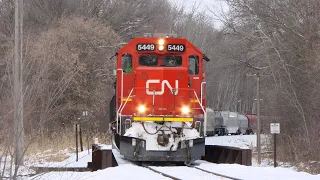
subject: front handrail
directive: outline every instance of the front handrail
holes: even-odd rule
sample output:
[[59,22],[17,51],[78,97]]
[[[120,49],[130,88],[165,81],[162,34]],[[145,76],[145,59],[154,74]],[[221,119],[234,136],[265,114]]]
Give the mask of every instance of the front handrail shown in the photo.
[[119,130],[119,125],[118,120],[119,116],[118,116],[120,108],[122,107],[123,101],[123,69],[122,70],[121,68],[116,70],[118,71],[120,70],[121,72],[121,102],[119,107],[118,108],[116,116],[116,124],[117,128],[116,130],[118,134],[119,132],[118,128]]
[[203,85],[207,83],[206,82],[202,82],[201,85],[201,104],[203,104]]
[[120,134],[123,132],[121,130],[123,129],[121,128],[122,126],[121,114],[128,101],[129,97],[130,98],[134,88],[132,88],[129,94],[128,98],[126,98],[126,100],[124,104],[120,110],[119,112],[120,118]]
[[204,129],[203,127],[204,133],[204,137],[207,136],[206,133],[207,126],[206,128],[207,124],[207,116],[206,112],[203,107],[202,103],[200,103],[200,102],[197,95],[195,91],[194,92],[194,93],[202,110],[204,113]]
[[197,102],[198,102],[203,112],[206,113],[201,103],[200,102],[198,97],[195,91],[194,92],[196,99],[197,97]]
[[[205,111],[204,116],[204,136],[206,136],[206,132],[207,126],[206,128],[207,122],[207,115]],[[203,90],[203,88],[204,90],[203,85],[207,83],[206,82],[202,82],[201,85],[201,104],[203,107],[203,95],[204,97],[203,93],[204,94]]]

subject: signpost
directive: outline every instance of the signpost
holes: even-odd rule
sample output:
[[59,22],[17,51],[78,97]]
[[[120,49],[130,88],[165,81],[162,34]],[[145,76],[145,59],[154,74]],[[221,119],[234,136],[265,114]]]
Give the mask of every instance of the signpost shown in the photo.
[[274,137],[274,167],[278,166],[277,165],[276,160],[276,134],[280,134],[280,123],[271,123],[270,126],[270,131],[272,135],[273,133]]

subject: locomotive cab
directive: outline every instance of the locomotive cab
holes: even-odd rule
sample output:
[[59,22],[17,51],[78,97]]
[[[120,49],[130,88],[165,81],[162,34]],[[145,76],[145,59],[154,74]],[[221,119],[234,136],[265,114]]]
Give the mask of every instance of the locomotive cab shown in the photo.
[[179,38],[159,37],[146,37],[142,38],[135,38],[119,50],[117,62],[116,100],[116,113],[115,120],[112,124],[115,132],[116,141],[115,146],[120,149],[120,153],[126,158],[133,161],[163,161],[190,162],[199,159],[204,156],[205,148],[206,117],[205,74],[203,70],[203,56],[202,52],[186,39]]

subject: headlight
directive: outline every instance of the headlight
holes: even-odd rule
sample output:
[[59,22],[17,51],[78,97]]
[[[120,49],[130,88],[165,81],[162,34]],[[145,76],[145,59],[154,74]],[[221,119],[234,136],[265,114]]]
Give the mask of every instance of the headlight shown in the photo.
[[185,107],[187,106],[183,107],[182,108],[181,110],[183,114],[188,114],[190,111],[189,107]]
[[158,44],[160,45],[164,45],[164,39],[159,39]]
[[159,48],[160,51],[164,50],[164,46],[162,45],[160,45]]
[[139,113],[144,113],[146,111],[146,107],[142,105],[141,104],[138,108]]

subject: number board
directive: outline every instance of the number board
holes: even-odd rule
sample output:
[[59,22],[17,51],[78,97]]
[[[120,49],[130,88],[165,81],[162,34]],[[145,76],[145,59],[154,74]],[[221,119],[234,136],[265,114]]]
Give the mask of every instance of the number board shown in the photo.
[[136,50],[139,51],[154,51],[156,49],[156,45],[154,44],[143,43],[141,44],[137,44],[136,46]]
[[183,44],[168,44],[167,47],[167,51],[172,52],[184,52],[185,50],[185,45]]

